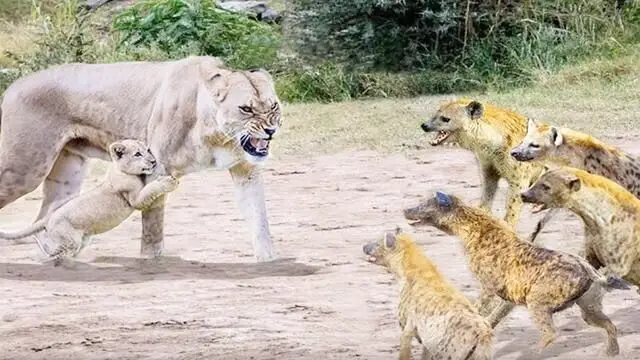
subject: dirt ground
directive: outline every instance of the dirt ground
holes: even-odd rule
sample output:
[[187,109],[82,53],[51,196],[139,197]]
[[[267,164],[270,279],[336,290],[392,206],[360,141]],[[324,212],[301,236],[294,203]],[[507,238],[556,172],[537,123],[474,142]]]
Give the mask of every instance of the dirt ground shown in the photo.
[[[165,257],[155,261],[139,260],[140,214],[136,214],[116,229],[97,238],[78,258],[87,264],[73,271],[38,265],[41,258],[37,245],[0,244],[0,359],[396,359],[400,335],[395,311],[399,289],[389,273],[364,261],[362,244],[399,225],[415,234],[426,253],[458,288],[470,297],[477,297],[477,283],[469,273],[459,240],[430,229],[409,229],[399,210],[437,189],[444,189],[477,203],[480,197],[479,178],[471,153],[450,148],[424,151],[415,156],[387,155],[371,152],[348,152],[310,159],[290,158],[274,159],[267,164],[265,179],[271,228],[281,260],[273,264],[255,264],[247,230],[234,203],[228,173],[209,171],[187,176],[169,200],[165,228]],[[604,332],[584,325],[575,307],[554,316],[559,329],[556,343],[539,355],[534,348],[540,336],[523,308],[514,311],[496,331],[495,359],[604,359]],[[640,359],[640,297],[634,290],[607,293],[604,308],[618,327],[622,359]],[[576,253],[582,244],[582,226],[575,216],[564,212],[541,236],[543,245]],[[0,227],[16,229],[28,224],[37,213],[41,194],[37,191],[0,211]],[[518,231],[530,232],[539,216],[532,217],[527,206]],[[606,139],[640,155],[640,148],[632,148],[638,139]],[[502,214],[504,183],[494,206]]]

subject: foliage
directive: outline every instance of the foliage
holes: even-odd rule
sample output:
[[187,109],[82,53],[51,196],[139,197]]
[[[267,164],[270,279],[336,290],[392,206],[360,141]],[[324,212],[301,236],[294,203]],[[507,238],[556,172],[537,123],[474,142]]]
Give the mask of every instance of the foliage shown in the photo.
[[169,55],[189,45],[195,55],[210,55],[220,57],[231,66],[243,68],[256,67],[268,67],[276,61],[280,38],[274,28],[251,19],[244,15],[236,14],[217,8],[212,0],[162,0],[140,2],[116,16],[113,22],[113,28],[120,36],[120,44],[137,47],[156,47]]
[[286,34],[291,44],[307,63],[332,61],[354,71],[428,71],[472,73],[489,85],[507,86],[533,80],[539,71],[552,72],[571,61],[581,60],[596,53],[620,52],[625,42],[639,42],[638,5],[628,5],[624,15],[627,27],[623,32],[615,20],[615,0],[541,0],[536,2],[520,0],[486,1],[456,0],[333,0],[322,2],[311,0],[292,0],[294,9],[286,27]]

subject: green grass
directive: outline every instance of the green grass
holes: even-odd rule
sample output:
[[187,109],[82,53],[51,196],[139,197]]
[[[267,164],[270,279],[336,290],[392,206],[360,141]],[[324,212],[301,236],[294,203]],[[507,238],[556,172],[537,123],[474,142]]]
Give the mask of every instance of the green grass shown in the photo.
[[[385,153],[423,151],[430,148],[428,144],[429,137],[420,130],[419,125],[431,115],[441,103],[456,96],[428,96],[405,99],[375,99],[362,101],[348,101],[330,104],[290,104],[285,107],[285,118],[282,129],[274,148],[274,155],[310,156],[348,150],[373,150]],[[640,56],[632,58],[609,62],[596,61],[592,64],[582,64],[576,68],[547,79],[545,83],[537,86],[504,92],[470,93],[463,95],[510,108],[545,122],[569,127],[601,137],[640,135],[638,124],[640,109]],[[632,64],[635,71],[607,80],[578,77],[582,72],[590,73],[586,69],[601,69],[618,69],[624,64]]]

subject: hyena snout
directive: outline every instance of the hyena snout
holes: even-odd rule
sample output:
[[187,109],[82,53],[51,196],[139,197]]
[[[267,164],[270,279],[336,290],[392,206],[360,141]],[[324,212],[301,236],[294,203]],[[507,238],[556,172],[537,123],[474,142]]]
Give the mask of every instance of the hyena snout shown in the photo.
[[510,153],[510,156],[519,161],[524,161],[531,160],[530,156],[527,156],[526,152],[518,148],[514,148]]
[[425,132],[430,132],[432,130],[428,122],[425,122],[421,124],[421,129]]
[[532,190],[528,190],[521,193],[520,196],[523,202],[528,203],[535,203],[536,201],[534,192]]

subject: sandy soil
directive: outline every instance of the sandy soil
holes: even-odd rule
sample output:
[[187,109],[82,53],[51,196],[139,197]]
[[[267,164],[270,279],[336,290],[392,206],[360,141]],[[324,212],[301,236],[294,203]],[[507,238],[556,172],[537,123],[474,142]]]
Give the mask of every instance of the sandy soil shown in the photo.
[[[401,155],[388,156],[370,152],[353,152],[307,159],[272,159],[265,174],[272,233],[282,260],[270,265],[254,263],[248,235],[232,197],[232,189],[227,173],[211,171],[188,176],[170,199],[166,219],[166,257],[153,262],[138,259],[140,217],[138,213],[116,229],[99,237],[79,257],[87,265],[71,271],[39,265],[40,255],[36,245],[0,244],[0,359],[393,359],[398,355],[399,331],[395,311],[399,289],[389,273],[364,261],[361,251],[362,244],[399,224],[408,228],[399,211],[435,189],[445,189],[477,203],[480,196],[478,172],[471,155],[461,150],[443,149],[408,158]],[[496,359],[603,359],[604,333],[583,323],[575,307],[554,316],[560,332],[556,343],[539,355],[533,350],[539,336],[524,309],[518,309],[496,330]],[[449,279],[468,296],[477,296],[477,284],[469,272],[458,240],[433,230],[413,230],[429,257],[434,260]],[[605,311],[618,326],[622,354],[618,359],[640,359],[640,297],[635,290],[611,292],[605,297]],[[582,243],[582,226],[574,216],[565,212],[541,236],[543,245],[577,253]],[[28,224],[37,212],[40,196],[36,191],[1,211],[0,224],[3,228],[18,228]],[[526,207],[519,230],[524,234],[532,229],[536,220]],[[634,153],[633,139],[609,139]],[[494,208],[501,214],[504,197],[504,183]]]

